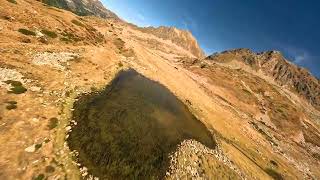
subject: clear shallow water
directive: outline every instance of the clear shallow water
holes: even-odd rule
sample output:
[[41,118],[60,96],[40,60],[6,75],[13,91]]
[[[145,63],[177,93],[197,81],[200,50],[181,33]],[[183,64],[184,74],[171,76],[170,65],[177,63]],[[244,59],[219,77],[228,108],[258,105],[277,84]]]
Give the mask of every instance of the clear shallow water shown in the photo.
[[191,114],[186,106],[179,100],[166,88],[157,82],[150,80],[133,70],[127,70],[119,73],[117,77],[103,91],[98,94],[84,95],[75,103],[73,117],[77,122],[77,126],[73,127],[72,131],[68,139],[68,143],[71,150],[77,150],[79,153],[79,162],[89,169],[89,173],[101,179],[162,179],[164,176],[169,164],[169,160],[168,155],[175,150],[178,144],[186,139],[194,139],[211,148],[215,148],[215,142],[212,136],[205,126]]

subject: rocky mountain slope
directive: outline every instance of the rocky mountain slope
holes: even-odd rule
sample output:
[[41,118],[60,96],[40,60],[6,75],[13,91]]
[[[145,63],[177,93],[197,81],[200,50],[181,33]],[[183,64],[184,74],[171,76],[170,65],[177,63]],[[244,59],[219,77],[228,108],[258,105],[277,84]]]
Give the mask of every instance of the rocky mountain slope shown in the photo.
[[215,54],[207,58],[197,58],[203,56],[200,49],[193,40],[189,40],[194,47],[170,40],[175,36],[156,33],[142,30],[118,19],[89,16],[79,16],[71,12],[53,7],[39,1],[29,0],[0,0],[0,153],[0,179],[94,179],[90,170],[78,162],[77,154],[82,152],[72,152],[69,148],[67,140],[73,128],[77,128],[77,119],[73,119],[74,105],[81,95],[99,91],[112,81],[118,72],[131,68],[144,76],[161,84],[173,93],[205,126],[213,136],[217,144],[215,148],[211,149],[194,140],[185,140],[171,155],[171,163],[164,179],[215,179],[320,179],[320,113],[317,107],[318,91],[317,80],[304,70],[284,60],[279,53],[269,52],[258,54],[242,49]]
[[277,51],[272,51],[257,53],[252,52],[248,49],[236,49],[212,55],[206,58],[207,60],[211,60],[219,62],[224,62],[233,60],[248,65],[256,71],[262,71],[266,75],[273,78],[277,83],[290,89],[297,93],[311,103],[315,108],[320,109],[320,82],[318,79],[311,75],[309,71],[296,65],[285,59],[281,53]]
[[93,15],[98,17],[105,18],[117,18],[118,20],[118,16],[111,11],[105,8],[102,3],[98,0],[42,0],[42,2],[55,7],[60,8],[71,11],[81,16]]
[[190,52],[196,57],[201,58],[205,56],[205,55],[203,51],[198,44],[196,39],[193,36],[190,31],[185,30],[181,30],[174,27],[169,27],[162,26],[155,28],[156,27],[151,27],[141,28],[142,31],[148,33],[152,34],[158,37],[166,40],[170,40],[177,45],[182,47],[186,50]]

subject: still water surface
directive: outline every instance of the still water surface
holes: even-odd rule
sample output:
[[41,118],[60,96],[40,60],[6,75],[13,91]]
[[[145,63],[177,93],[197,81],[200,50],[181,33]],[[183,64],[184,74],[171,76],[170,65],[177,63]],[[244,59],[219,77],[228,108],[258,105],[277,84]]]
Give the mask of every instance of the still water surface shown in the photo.
[[120,72],[116,78],[101,92],[97,94],[85,95],[81,96],[74,106],[75,110],[72,117],[77,121],[77,125],[73,128],[68,139],[68,143],[71,150],[75,150],[79,152],[79,162],[89,169],[89,173],[101,179],[162,179],[164,176],[169,164],[168,155],[175,150],[178,144],[186,139],[194,139],[213,149],[216,144],[212,136],[205,126],[191,114],[187,107],[164,86],[143,76],[132,69]]

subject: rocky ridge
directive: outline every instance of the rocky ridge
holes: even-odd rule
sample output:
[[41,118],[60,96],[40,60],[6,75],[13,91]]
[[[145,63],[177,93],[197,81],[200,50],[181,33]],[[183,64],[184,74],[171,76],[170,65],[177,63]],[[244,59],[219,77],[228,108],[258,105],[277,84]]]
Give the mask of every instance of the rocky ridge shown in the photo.
[[212,55],[207,57],[206,60],[211,60],[219,62],[226,62],[235,60],[235,61],[246,64],[256,71],[261,71],[268,76],[273,78],[279,85],[284,86],[297,93],[314,106],[315,108],[320,109],[320,84],[319,80],[315,77],[307,70],[292,63],[288,60],[284,58],[282,54],[278,51],[271,51],[256,53],[248,49],[234,49],[236,50],[225,51],[221,53],[216,53]]
[[174,27],[169,27],[161,26],[156,28],[154,27],[149,27],[141,28],[140,30],[144,32],[149,33],[166,40],[169,40],[188,51],[190,51],[195,57],[200,58],[204,57],[205,55],[203,51],[198,44],[196,39],[194,37],[190,31],[185,30],[181,30]]
[[100,0],[42,0],[42,2],[55,7],[60,8],[71,11],[78,15],[83,16],[91,15],[103,18],[112,18],[119,19],[117,15],[104,7]]

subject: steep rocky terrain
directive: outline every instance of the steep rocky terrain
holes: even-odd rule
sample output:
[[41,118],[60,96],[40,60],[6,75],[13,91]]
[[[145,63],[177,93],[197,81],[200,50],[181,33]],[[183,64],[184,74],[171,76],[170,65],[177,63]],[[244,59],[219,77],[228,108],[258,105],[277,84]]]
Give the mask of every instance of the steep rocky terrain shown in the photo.
[[197,179],[320,179],[320,140],[319,81],[304,70],[286,61],[278,52],[267,52],[259,54],[244,49],[228,51],[215,54],[207,58],[203,58],[203,53],[192,36],[175,40],[176,35],[167,35],[165,30],[160,34],[135,27],[116,18],[102,18],[91,16],[79,16],[71,12],[53,7],[39,1],[29,0],[0,0],[0,154],[0,179],[81,179],[93,179],[89,170],[77,161],[77,152],[71,152],[67,142],[70,132],[77,127],[77,119],[72,119],[73,105],[82,94],[94,93],[102,89],[111,82],[118,72],[131,68],[144,76],[161,84],[169,90],[205,125],[215,138],[217,146],[211,149],[194,140],[184,140],[170,156],[171,163],[164,179],[192,178]]
[[209,56],[205,59],[211,60],[215,60],[219,62],[223,62],[230,61],[234,60],[244,64],[248,65],[252,68],[257,71],[262,71],[266,75],[272,77],[275,81],[281,85],[293,90],[312,104],[315,108],[320,109],[320,84],[318,79],[311,75],[309,71],[294,64],[285,59],[281,53],[277,51],[272,51],[257,53],[252,52],[248,49],[237,49],[235,50],[227,51]]
[[158,37],[166,40],[170,40],[177,45],[182,47],[186,50],[190,52],[196,57],[201,58],[205,56],[204,52],[202,50],[199,46],[196,40],[193,36],[190,31],[184,30],[180,30],[174,27],[169,27],[161,26],[157,28],[151,27],[141,28],[141,31],[152,34]]
[[102,3],[98,0],[43,0],[41,1],[49,5],[71,11],[81,16],[93,15],[98,17],[105,18],[117,18],[118,20],[118,16],[111,11],[105,8]]

